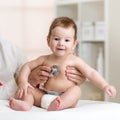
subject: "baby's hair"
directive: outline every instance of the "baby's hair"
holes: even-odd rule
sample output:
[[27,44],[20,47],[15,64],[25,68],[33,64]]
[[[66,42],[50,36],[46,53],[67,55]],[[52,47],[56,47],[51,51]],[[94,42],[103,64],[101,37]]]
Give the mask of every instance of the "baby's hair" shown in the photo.
[[56,18],[55,18],[51,24],[49,29],[48,38],[50,38],[52,30],[56,27],[60,26],[61,27],[66,28],[73,27],[74,31],[75,31],[74,38],[76,41],[77,37],[77,27],[75,23],[71,18],[67,17],[58,17]]

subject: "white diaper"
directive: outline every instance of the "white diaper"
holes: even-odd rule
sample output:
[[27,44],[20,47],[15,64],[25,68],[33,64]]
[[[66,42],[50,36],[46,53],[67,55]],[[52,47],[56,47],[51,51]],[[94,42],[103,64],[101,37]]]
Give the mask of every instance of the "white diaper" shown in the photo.
[[54,95],[46,94],[42,96],[41,101],[41,107],[45,109],[48,109],[49,106],[52,101],[58,97],[59,96]]
[[17,89],[17,85],[15,81],[15,79],[12,79],[10,80],[6,83],[3,84],[3,86],[0,86],[0,99],[10,99],[8,98],[13,97]]

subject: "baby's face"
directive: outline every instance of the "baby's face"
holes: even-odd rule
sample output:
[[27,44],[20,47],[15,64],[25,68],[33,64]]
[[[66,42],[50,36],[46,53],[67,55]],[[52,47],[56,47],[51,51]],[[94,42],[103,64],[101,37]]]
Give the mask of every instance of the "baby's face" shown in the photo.
[[71,53],[71,52],[74,48],[76,44],[76,40],[74,38],[75,31],[74,30],[72,27],[65,28],[63,27],[57,27],[53,29],[51,35],[50,39],[48,40],[48,44],[54,54],[58,56],[63,56],[67,54]]

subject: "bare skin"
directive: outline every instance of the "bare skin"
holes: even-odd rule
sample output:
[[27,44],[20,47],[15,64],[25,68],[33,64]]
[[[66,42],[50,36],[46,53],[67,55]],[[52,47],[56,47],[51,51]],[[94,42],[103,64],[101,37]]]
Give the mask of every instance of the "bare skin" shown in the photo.
[[[34,86],[38,85],[38,84],[47,82],[48,79],[54,76],[51,74],[50,75],[51,68],[47,66],[42,66],[44,65],[40,66],[42,65],[39,66],[32,70],[29,76],[29,83],[33,85]],[[81,84],[86,80],[85,76],[73,66],[67,66],[65,72],[65,76],[66,74],[67,79],[75,83],[76,84],[80,85]]]
[[14,109],[12,110],[23,111],[29,111],[31,108],[33,104],[38,107],[41,107],[41,104],[40,106],[42,96],[46,93],[44,92],[39,89],[35,88],[33,89],[29,88],[28,91],[28,92],[27,96],[22,95],[24,96],[20,99],[23,99],[21,100],[18,98],[10,98],[9,100],[9,104],[10,108]]
[[9,104],[10,108],[14,109],[14,110],[27,111],[29,110],[29,106],[28,103],[27,103],[23,101],[18,100],[14,98],[10,98],[9,100]]

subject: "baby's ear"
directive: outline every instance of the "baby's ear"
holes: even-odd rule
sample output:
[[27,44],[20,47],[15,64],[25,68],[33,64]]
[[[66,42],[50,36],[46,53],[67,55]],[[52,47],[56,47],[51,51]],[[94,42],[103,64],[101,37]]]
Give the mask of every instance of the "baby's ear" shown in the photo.
[[78,44],[77,40],[75,40],[73,44],[73,46],[71,52],[71,53],[75,53],[75,49],[77,44]]
[[73,50],[77,45],[78,44],[77,40],[74,40]]
[[50,40],[47,35],[47,43],[49,47],[49,45]]

